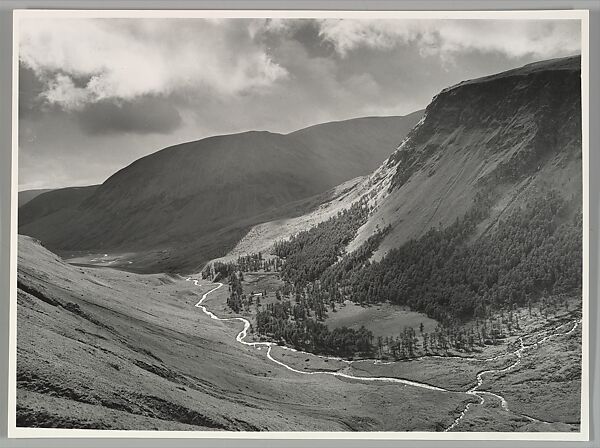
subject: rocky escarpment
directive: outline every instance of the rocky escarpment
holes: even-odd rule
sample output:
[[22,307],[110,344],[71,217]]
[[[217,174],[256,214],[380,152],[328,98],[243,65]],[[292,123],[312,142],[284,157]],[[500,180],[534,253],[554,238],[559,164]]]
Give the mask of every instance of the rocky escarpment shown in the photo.
[[366,181],[372,184],[370,194],[378,208],[348,249],[355,249],[380,228],[390,225],[392,229],[384,240],[376,257],[412,238],[417,238],[433,227],[445,227],[466,213],[472,205],[476,195],[483,187],[494,189],[497,201],[486,228],[503,214],[524,201],[534,191],[556,188],[569,199],[581,198],[581,101],[580,56],[537,63],[496,75],[464,82],[441,91],[428,106],[423,118],[381,168]]
[[393,187],[400,187],[419,169],[442,151],[452,151],[458,149],[482,152],[490,159],[496,159],[498,163],[490,166],[489,171],[494,171],[494,177],[499,180],[515,180],[535,172],[546,159],[559,151],[577,153],[581,151],[581,107],[579,57],[559,61],[550,61],[500,75],[467,82],[445,89],[433,99],[426,111],[426,117],[405,142],[390,158],[390,162],[398,164],[393,179]]

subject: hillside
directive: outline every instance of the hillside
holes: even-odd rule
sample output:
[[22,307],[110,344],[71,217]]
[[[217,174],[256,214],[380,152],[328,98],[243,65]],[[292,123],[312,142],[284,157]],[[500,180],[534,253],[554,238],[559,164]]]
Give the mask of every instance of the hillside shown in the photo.
[[364,198],[374,210],[346,249],[352,253],[380,230],[390,226],[372,258],[379,261],[390,250],[422,236],[432,229],[448,227],[470,209],[478,192],[489,189],[494,190],[494,203],[489,216],[476,227],[477,238],[490,231],[499,220],[540,192],[556,188],[566,200],[579,204],[582,199],[580,57],[572,57],[534,63],[502,73],[463,82],[443,90],[432,100],[419,124],[410,132],[390,157],[370,175],[339,188],[336,193],[311,213],[291,219],[270,221],[254,227],[232,251],[233,257],[256,250],[266,251],[276,240],[286,239],[327,219]]
[[494,190],[496,200],[487,223],[479,228],[479,237],[488,227],[536,192],[556,188],[569,202],[582,203],[580,56],[536,63],[503,73],[461,83],[440,92],[427,107],[424,120],[412,131],[384,165],[367,180],[376,210],[349,248],[350,252],[358,247],[379,227],[392,226],[374,257],[380,258],[390,249],[401,245],[410,239],[420,237],[432,228],[447,227],[471,208],[477,192],[485,188]]
[[53,190],[51,189],[33,189],[31,190],[26,190],[18,192],[18,207],[21,207],[39,195]]
[[61,253],[86,252],[134,253],[129,268],[154,271],[193,270],[209,259],[226,253],[253,225],[279,217],[286,217],[302,214],[315,205],[313,200],[298,202],[319,194],[351,178],[369,173],[388,156],[396,145],[420,118],[421,112],[403,117],[366,118],[323,124],[285,135],[256,131],[214,137],[170,147],[138,160],[110,177],[88,198],[77,205],[51,213],[25,214],[18,232],[40,239],[48,247]]
[[52,190],[35,190],[41,192],[19,207],[18,214],[18,219],[19,227],[25,226],[35,221],[57,212],[66,213],[76,210],[81,203],[93,194],[98,187],[97,185],[81,187],[70,187]]

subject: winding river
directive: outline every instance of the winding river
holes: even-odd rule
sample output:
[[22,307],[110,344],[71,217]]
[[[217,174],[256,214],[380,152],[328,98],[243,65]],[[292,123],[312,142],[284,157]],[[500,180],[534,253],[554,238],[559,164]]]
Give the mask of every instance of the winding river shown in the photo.
[[[303,371],[296,369],[273,357],[271,352],[275,342],[248,342],[244,340],[251,325],[249,321],[242,317],[220,318],[206,308],[203,304],[208,295],[223,287],[223,283],[218,282],[215,287],[203,294],[201,298],[195,305],[212,319],[220,321],[238,321],[243,323],[244,327],[236,336],[236,341],[244,345],[260,349],[264,346],[267,350],[266,356],[272,362],[294,373],[305,375],[326,375],[340,377],[365,382],[373,382],[396,383],[419,388],[450,393],[463,393],[475,396],[479,399],[479,403],[468,402],[460,415],[444,431],[451,431],[457,427],[464,418],[473,404],[483,405],[486,397],[492,397],[500,401],[503,410],[507,411],[533,422],[547,424],[551,423],[511,411],[505,398],[498,394],[487,391],[480,391],[479,388],[483,385],[484,375],[503,373],[511,370],[520,364],[523,352],[539,345],[556,336],[572,334],[581,323],[581,319],[571,323],[573,327],[563,333],[558,333],[557,330],[569,324],[564,324],[556,328],[553,332],[545,331],[539,334],[548,333],[541,339],[529,345],[524,344],[522,337],[519,337],[519,348],[514,351],[488,358],[479,358],[454,356],[450,357],[438,356],[425,356],[420,358],[460,358],[465,360],[487,362],[508,356],[515,356],[516,360],[505,368],[483,370],[476,374],[477,384],[467,391],[454,391],[424,383],[393,377],[374,377],[350,375],[339,371]],[[198,280],[188,276],[185,281],[193,281],[195,286],[201,286]],[[339,358],[328,357],[333,359],[351,364],[353,361],[344,360]],[[283,349],[296,352],[296,350],[285,346],[279,346]],[[391,362],[385,363],[375,360],[374,364],[391,364]],[[306,353],[306,355],[316,356],[314,354]]]

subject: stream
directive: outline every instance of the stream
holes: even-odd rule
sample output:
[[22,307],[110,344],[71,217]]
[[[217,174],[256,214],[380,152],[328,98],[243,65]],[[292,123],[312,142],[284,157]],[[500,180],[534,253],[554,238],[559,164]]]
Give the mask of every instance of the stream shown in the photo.
[[[511,411],[505,398],[493,392],[477,390],[483,385],[484,375],[503,373],[511,370],[518,366],[521,362],[523,352],[527,350],[538,346],[555,336],[571,334],[581,323],[581,319],[574,322],[572,327],[566,333],[558,333],[557,330],[569,324],[563,324],[552,331],[544,331],[540,333],[549,333],[541,339],[529,345],[525,345],[522,337],[518,337],[519,347],[514,351],[488,358],[477,358],[454,356],[450,357],[438,356],[425,356],[420,358],[462,358],[466,360],[486,362],[496,360],[505,356],[516,356],[516,360],[506,367],[480,371],[476,377],[478,383],[467,391],[454,391],[424,383],[400,378],[388,377],[374,377],[350,375],[339,371],[301,371],[273,357],[271,352],[273,346],[278,344],[271,342],[246,342],[247,333],[251,325],[249,321],[242,317],[220,318],[210,311],[202,304],[209,294],[223,287],[223,283],[218,282],[216,287],[203,294],[201,298],[195,305],[212,319],[220,321],[238,321],[243,323],[244,327],[236,336],[236,341],[244,345],[254,347],[261,351],[263,347],[267,349],[266,356],[272,362],[294,373],[305,375],[326,375],[366,382],[373,382],[396,383],[419,388],[450,393],[465,393],[479,398],[479,403],[468,402],[462,412],[443,432],[449,432],[456,428],[464,418],[473,404],[484,405],[486,396],[492,397],[500,401],[502,409],[534,422],[546,424],[553,424],[548,422]],[[333,359],[351,364],[353,361],[344,360],[339,358],[319,356],[323,358]],[[193,281],[195,286],[201,286],[198,280],[187,276],[186,281]],[[283,349],[305,354],[289,347],[279,346]],[[375,360],[374,364],[391,364],[391,362],[385,363]],[[305,355],[315,356],[312,352]]]

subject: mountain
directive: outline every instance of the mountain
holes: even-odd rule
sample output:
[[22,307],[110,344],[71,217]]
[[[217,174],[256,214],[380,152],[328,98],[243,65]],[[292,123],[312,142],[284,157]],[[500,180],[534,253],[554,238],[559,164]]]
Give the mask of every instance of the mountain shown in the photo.
[[[168,271],[197,268],[205,261],[224,254],[255,224],[280,217],[301,214],[323,199],[310,199],[351,178],[369,173],[387,157],[402,137],[420,120],[422,111],[402,117],[372,117],[322,124],[285,135],[275,133],[255,131],[212,137],[167,148],[138,160],[113,175],[80,203],[48,213],[52,206],[40,207],[41,213],[24,214],[18,233],[38,238],[49,248],[60,253],[85,252],[114,252],[132,254],[128,259],[129,268],[150,271]],[[45,199],[56,197],[51,192]]]
[[361,187],[368,188],[375,211],[350,245],[350,252],[358,247],[380,228],[391,226],[374,257],[379,259],[391,248],[400,246],[410,239],[420,237],[433,228],[446,227],[465,214],[473,205],[476,195],[485,188],[494,190],[496,198],[490,216],[478,229],[478,237],[491,229],[492,224],[523,203],[536,192],[554,189],[574,204],[582,204],[582,172],[580,56],[533,63],[520,68],[482,78],[466,81],[441,91],[426,109],[423,121],[410,132],[404,141],[390,157]]
[[97,185],[81,187],[70,187],[52,190],[33,190],[40,193],[29,199],[25,204],[19,206],[18,217],[19,227],[24,226],[44,217],[58,212],[67,213],[66,210],[75,210],[79,204],[93,194],[98,187]]
[[18,207],[21,207],[27,203],[41,194],[51,191],[53,189],[33,189],[31,190],[20,191],[18,194]]

